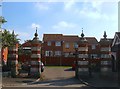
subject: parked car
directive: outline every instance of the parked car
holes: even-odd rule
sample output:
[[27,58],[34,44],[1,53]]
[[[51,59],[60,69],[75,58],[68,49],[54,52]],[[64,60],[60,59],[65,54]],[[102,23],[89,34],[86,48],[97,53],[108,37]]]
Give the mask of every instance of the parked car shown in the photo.
[[[31,65],[26,63],[22,64],[21,68],[22,66],[22,70],[29,71],[30,71]],[[41,72],[45,71],[44,70],[44,66],[43,62],[41,62],[41,66],[40,69],[41,67]]]

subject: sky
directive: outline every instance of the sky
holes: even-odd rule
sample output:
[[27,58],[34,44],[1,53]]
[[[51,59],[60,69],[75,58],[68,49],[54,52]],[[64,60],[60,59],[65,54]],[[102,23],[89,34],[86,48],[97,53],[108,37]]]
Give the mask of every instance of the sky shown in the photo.
[[92,1],[84,0],[80,2],[77,2],[73,0],[69,0],[68,2],[63,2],[65,1],[59,2],[3,2],[2,5],[2,16],[8,21],[2,25],[2,28],[4,28],[10,31],[14,30],[16,35],[17,33],[19,36],[17,37],[21,39],[20,43],[22,43],[26,40],[33,39],[36,28],[37,27],[39,38],[41,41],[43,37],[43,34],[57,34],[72,35],[76,35],[81,36],[82,29],[83,27],[83,30],[85,37],[96,37],[98,41],[103,37],[103,34],[105,30],[108,38],[113,38],[115,34],[118,30],[118,2],[107,2],[103,0],[101,1],[94,0]]

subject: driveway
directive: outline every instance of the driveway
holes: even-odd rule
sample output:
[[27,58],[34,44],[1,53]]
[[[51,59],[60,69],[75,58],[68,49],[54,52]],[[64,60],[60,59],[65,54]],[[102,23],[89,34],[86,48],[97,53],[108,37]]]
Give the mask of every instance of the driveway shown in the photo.
[[24,78],[3,78],[3,84],[4,88],[6,86],[12,86],[16,87],[14,86],[23,87],[78,87],[85,86],[84,84],[80,83],[80,81],[79,80],[75,78],[75,71],[72,70],[71,67],[61,67],[57,66],[59,67],[53,66],[54,67],[49,66],[47,67],[45,67],[45,69],[43,73],[41,74],[42,78],[35,80],[36,79]]
[[42,75],[44,75],[45,79],[46,80],[50,80],[59,79],[63,79],[75,77],[75,71],[72,70],[71,67],[61,67],[57,66],[59,67],[45,67],[45,70]]
[[37,86],[35,85],[42,87],[77,87],[86,86],[84,84],[80,83],[80,81],[79,80],[75,78],[75,71],[72,70],[71,67],[45,67],[45,70],[42,74],[43,81],[42,79],[42,81],[38,81],[31,84],[29,85],[32,86]]

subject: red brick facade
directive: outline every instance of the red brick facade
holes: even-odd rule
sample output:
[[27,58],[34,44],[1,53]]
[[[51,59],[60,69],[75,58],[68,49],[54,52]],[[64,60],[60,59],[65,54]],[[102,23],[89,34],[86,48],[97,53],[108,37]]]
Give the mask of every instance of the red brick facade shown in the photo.
[[[82,37],[72,35],[68,35],[56,34],[44,34],[43,37],[42,50],[41,55],[42,53],[42,59],[41,59],[45,65],[72,65],[76,59],[74,54],[75,54],[74,42],[75,43],[77,43],[78,47],[77,49],[79,50],[79,47],[85,46],[88,47],[88,51],[86,52],[82,52],[86,54],[87,54],[89,59],[93,58],[98,59],[100,59],[101,58],[101,54],[109,54],[111,53],[111,51],[107,52],[105,51],[101,52],[101,47],[107,47],[109,46],[111,48],[112,39],[108,39],[110,44],[111,45],[108,45],[102,41],[104,40],[102,38],[99,43],[95,37],[84,37],[87,41],[87,45],[85,44],[81,44],[80,40],[81,38]],[[24,47],[31,47],[30,42],[28,42],[21,45]],[[24,56],[22,54],[22,61],[24,58],[28,58],[29,59],[28,55]],[[69,53],[70,56],[65,57],[65,53]],[[65,48],[67,43],[69,43],[69,44],[68,48]],[[80,46],[79,44],[80,42]],[[105,55],[102,55],[103,56]]]

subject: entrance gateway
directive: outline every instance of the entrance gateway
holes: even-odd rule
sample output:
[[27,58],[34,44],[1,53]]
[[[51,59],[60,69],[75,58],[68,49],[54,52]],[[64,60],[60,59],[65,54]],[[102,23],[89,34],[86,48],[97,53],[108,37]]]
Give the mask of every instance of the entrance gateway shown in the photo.
[[30,75],[32,77],[40,77],[41,71],[41,64],[42,66],[41,59],[41,45],[40,41],[38,37],[37,31],[37,27],[36,29],[36,33],[33,35],[35,36],[32,41],[31,44],[31,50],[32,54],[31,56],[31,60],[30,64],[31,62]]
[[[30,65],[28,69],[29,69],[28,76],[31,77],[36,77],[36,78],[40,77],[41,71],[41,64],[42,66],[41,57],[41,42],[38,37],[37,31],[37,27],[36,29],[36,33],[33,35],[35,36],[31,42],[31,52]],[[19,73],[18,69],[19,71],[18,58],[18,43],[16,43],[11,47],[9,47],[8,56],[8,64],[11,70],[11,77],[18,77],[16,76],[20,74]]]

